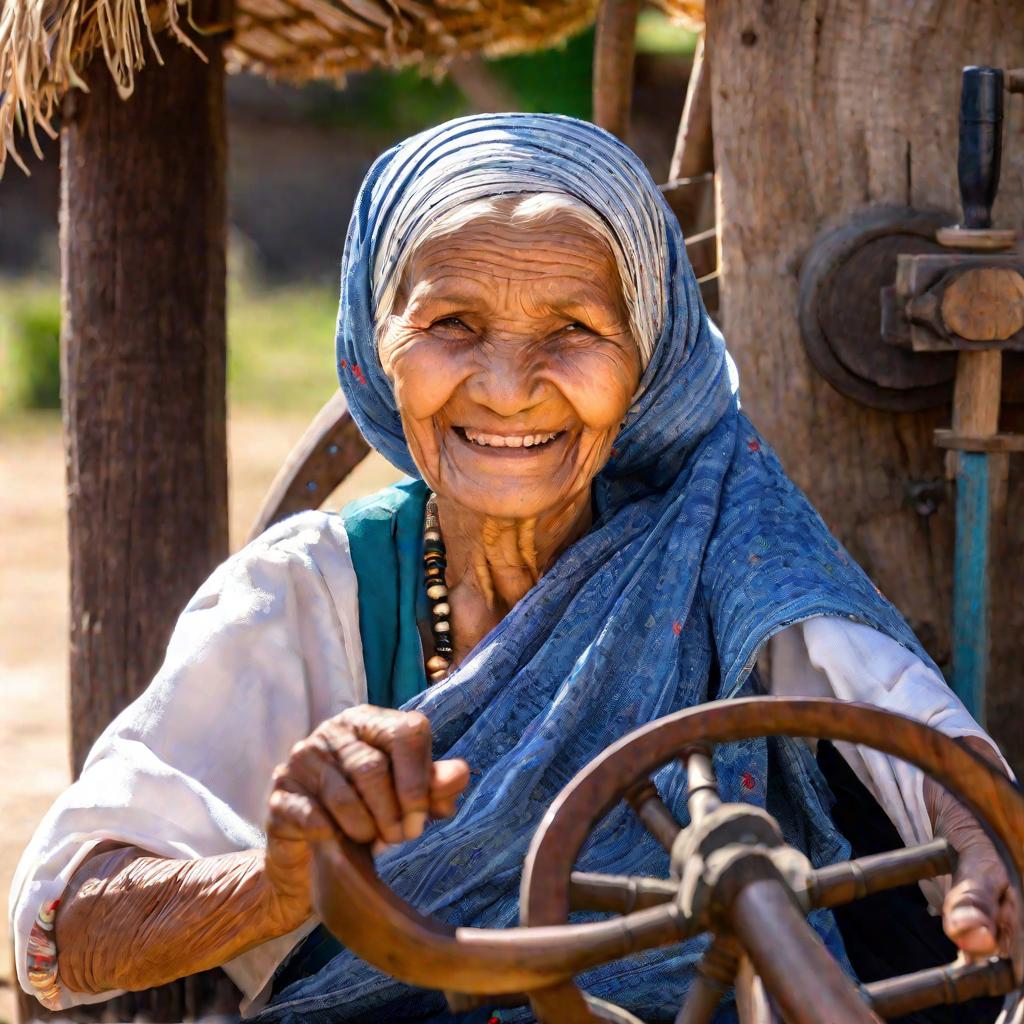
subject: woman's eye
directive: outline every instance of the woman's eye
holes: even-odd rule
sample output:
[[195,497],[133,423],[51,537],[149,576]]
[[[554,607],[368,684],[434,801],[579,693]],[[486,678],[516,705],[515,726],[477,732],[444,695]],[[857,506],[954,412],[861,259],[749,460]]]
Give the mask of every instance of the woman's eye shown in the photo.
[[563,333],[571,333],[573,334],[584,333],[590,334],[595,333],[587,325],[579,321],[575,321],[570,323],[563,329]]
[[464,321],[457,317],[452,316],[442,318],[434,322],[431,326],[435,328],[439,327],[454,330],[467,331],[471,329],[466,325]]

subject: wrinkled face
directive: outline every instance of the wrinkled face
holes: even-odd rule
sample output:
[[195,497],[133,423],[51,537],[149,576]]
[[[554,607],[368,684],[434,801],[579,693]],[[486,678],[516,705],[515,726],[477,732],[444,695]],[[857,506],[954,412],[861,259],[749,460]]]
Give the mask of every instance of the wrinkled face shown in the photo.
[[556,510],[584,489],[603,466],[638,385],[640,368],[637,346],[631,334],[615,262],[605,240],[575,217],[560,212],[542,222],[514,222],[492,211],[422,245],[410,260],[393,314],[384,326],[380,346],[382,365],[392,381],[409,448],[429,487],[475,512],[500,517],[529,517]]

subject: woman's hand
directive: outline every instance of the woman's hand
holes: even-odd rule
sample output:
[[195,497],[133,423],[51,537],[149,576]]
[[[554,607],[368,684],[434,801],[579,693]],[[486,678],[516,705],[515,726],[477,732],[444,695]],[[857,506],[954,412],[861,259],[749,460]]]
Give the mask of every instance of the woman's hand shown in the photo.
[[[1012,948],[1013,931],[1016,927],[1015,895],[999,855],[971,812],[929,777],[925,780],[924,797],[936,836],[945,838],[956,849],[958,861],[952,885],[943,903],[943,922],[946,935],[969,957],[984,957],[1009,954]],[[990,745],[973,737],[966,737],[963,742],[1002,771],[1003,767],[996,759]]]
[[276,769],[268,816],[266,870],[283,918],[295,928],[311,913],[310,843],[331,838],[337,829],[356,842],[364,844],[393,844],[419,837],[428,817],[448,817],[454,813],[456,799],[470,780],[468,765],[460,759],[431,762],[431,726],[424,714],[360,705],[323,722],[309,737],[294,746],[287,761]]

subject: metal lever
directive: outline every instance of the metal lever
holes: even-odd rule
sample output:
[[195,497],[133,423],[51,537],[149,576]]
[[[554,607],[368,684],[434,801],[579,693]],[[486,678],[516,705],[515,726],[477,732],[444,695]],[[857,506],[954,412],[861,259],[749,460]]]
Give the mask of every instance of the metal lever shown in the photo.
[[1002,69],[980,66],[967,66],[963,70],[959,125],[958,178],[964,221],[963,226],[968,229],[988,229],[992,224],[991,213],[998,189],[1001,163],[1004,77]]

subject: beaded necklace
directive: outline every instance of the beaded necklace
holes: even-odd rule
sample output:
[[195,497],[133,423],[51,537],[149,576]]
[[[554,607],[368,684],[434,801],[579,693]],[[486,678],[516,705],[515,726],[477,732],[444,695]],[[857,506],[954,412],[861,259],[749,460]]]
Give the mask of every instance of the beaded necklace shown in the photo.
[[430,684],[439,682],[447,676],[453,661],[453,652],[450,607],[445,573],[447,565],[446,550],[439,526],[436,496],[432,493],[427,500],[424,521],[424,542],[423,557],[426,592],[431,604],[434,653],[425,663]]

